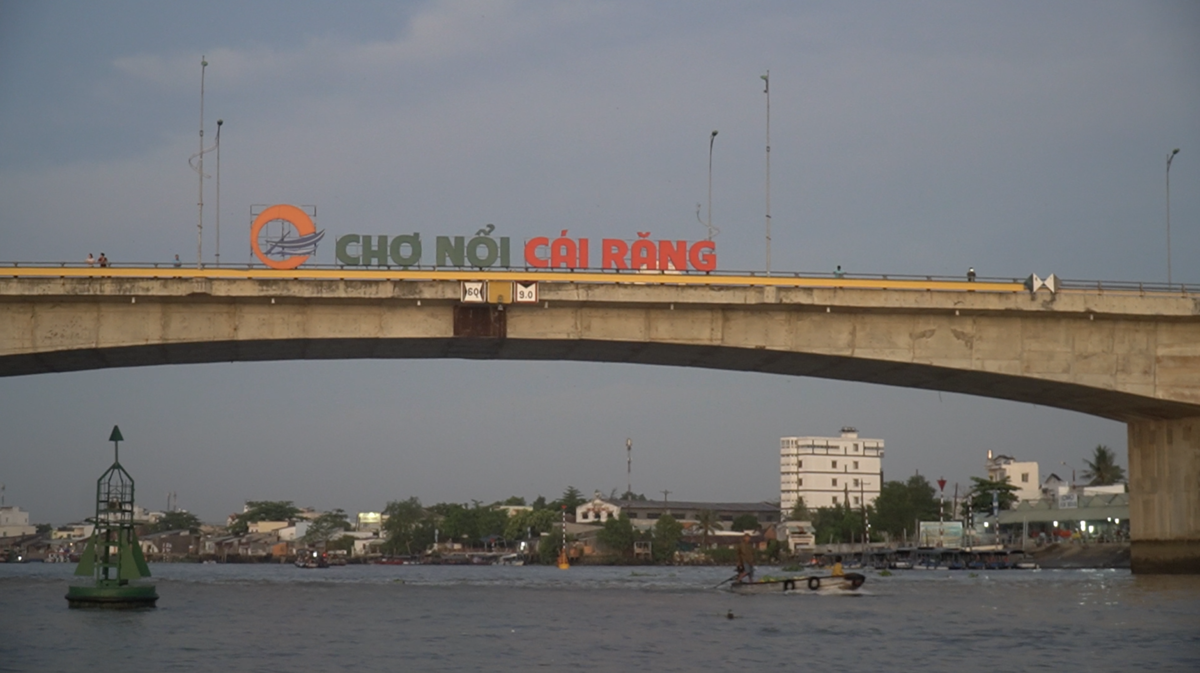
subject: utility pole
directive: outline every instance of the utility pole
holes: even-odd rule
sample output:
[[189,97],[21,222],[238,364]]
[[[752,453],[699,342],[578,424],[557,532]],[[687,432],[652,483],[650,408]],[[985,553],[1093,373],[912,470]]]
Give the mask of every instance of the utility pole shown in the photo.
[[627,438],[626,442],[627,456],[627,492],[626,490],[627,497],[632,498],[631,475],[631,452],[632,442],[631,438]]

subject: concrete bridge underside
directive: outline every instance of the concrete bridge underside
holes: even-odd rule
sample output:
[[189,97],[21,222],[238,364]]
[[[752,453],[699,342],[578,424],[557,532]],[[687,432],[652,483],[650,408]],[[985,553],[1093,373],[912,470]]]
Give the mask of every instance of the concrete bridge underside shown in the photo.
[[600,361],[682,366],[829,378],[979,395],[1068,409],[1122,421],[1128,425],[1134,572],[1200,572],[1200,301],[1193,297],[1065,293],[930,292],[808,288],[541,283],[537,305],[463,305],[457,281],[336,281],[171,279],[13,279],[0,279],[0,375],[11,376],[101,368],[211,362],[305,359],[437,358]]

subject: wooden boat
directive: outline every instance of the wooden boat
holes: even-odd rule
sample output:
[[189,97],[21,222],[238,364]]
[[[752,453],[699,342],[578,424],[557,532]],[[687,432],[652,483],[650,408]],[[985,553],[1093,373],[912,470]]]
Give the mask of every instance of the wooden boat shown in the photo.
[[790,592],[843,591],[857,591],[865,581],[866,577],[858,573],[847,573],[843,576],[838,577],[830,576],[800,576],[788,578],[769,579],[753,582],[734,582],[729,585],[732,591],[739,593],[754,594]]

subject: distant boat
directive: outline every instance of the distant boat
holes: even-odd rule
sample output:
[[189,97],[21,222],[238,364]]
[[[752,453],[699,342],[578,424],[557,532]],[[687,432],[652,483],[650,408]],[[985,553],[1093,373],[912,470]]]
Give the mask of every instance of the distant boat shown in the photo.
[[296,567],[303,568],[325,568],[329,567],[327,560],[319,551],[313,550],[299,550],[295,563]]
[[788,578],[770,579],[754,582],[735,582],[729,585],[731,590],[737,593],[752,594],[829,591],[844,592],[857,591],[865,581],[866,577],[858,573],[847,573],[843,576],[800,576]]

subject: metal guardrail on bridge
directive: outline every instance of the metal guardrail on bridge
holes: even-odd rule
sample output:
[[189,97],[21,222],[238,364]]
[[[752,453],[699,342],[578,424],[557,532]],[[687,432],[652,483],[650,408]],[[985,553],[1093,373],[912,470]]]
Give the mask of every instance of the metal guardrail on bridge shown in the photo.
[[[534,280],[546,282],[738,286],[811,287],[827,288],[1014,292],[1029,291],[1028,280],[1019,278],[983,277],[967,280],[962,276],[797,272],[725,271],[713,272],[665,270],[549,269],[528,267],[492,268],[441,267],[420,265],[408,266],[357,267],[311,264],[292,270],[276,270],[253,264],[193,265],[178,263],[111,263],[104,267],[78,262],[0,262],[0,277],[191,278],[330,280]],[[1060,280],[1057,290],[1110,293],[1200,294],[1199,285],[1091,280]]]

